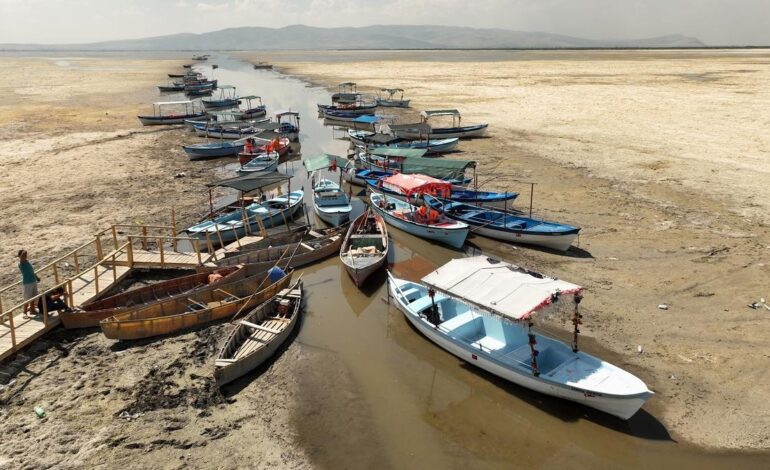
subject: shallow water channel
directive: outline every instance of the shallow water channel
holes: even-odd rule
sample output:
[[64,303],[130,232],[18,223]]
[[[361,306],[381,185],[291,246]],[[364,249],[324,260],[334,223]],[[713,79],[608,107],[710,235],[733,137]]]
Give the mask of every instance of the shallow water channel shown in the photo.
[[[306,313],[296,342],[311,362],[313,373],[299,378],[302,386],[294,424],[297,435],[321,466],[332,468],[357,468],[374,464],[378,468],[447,468],[591,467],[595,468],[684,467],[762,466],[761,456],[738,454],[715,454],[675,442],[656,417],[643,410],[626,423],[585,407],[534,393],[474,368],[439,348],[414,330],[399,311],[385,302],[386,290],[384,272],[369,281],[369,287],[362,292],[355,287],[336,257],[303,270],[302,278],[309,293]],[[270,113],[290,109],[301,113],[301,152],[304,158],[323,152],[345,155],[349,142],[340,138],[343,132],[326,127],[317,117],[316,102],[330,103],[330,93],[274,71],[254,70],[248,63],[217,55],[198,68],[211,75],[211,64],[219,64],[213,75],[222,84],[236,85],[239,95],[261,95]],[[416,280],[454,257],[465,253],[438,246],[390,227],[391,245],[389,264],[397,276]],[[309,208],[311,189],[300,161],[281,165],[280,170],[295,175],[290,187],[294,190],[304,185]],[[586,350],[613,362],[616,358],[587,339],[582,344]],[[477,244],[494,253],[496,243],[482,240]],[[364,208],[363,201],[355,197],[356,215]]]

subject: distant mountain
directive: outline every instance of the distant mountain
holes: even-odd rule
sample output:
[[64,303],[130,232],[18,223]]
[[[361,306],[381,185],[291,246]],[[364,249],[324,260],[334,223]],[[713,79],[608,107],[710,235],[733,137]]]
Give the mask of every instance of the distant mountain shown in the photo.
[[627,47],[634,48],[703,47],[704,43],[696,38],[674,35],[634,40],[591,40],[540,32],[525,32],[500,29],[483,29],[443,26],[395,26],[380,25],[360,27],[322,28],[302,25],[294,25],[281,28],[249,27],[233,28],[199,34],[187,33],[131,40],[110,41],[85,44],[53,45],[1,44],[0,49],[32,50],[41,49],[70,50],[130,50],[149,51],[172,50],[258,50],[337,49],[455,49],[500,48],[545,49],[554,48],[598,48]]

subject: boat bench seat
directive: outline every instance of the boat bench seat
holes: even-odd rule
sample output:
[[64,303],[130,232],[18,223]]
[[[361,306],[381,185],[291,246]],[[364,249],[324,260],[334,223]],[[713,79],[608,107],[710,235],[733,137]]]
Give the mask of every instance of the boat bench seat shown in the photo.
[[485,336],[472,343],[471,346],[474,347],[489,351],[495,351],[500,350],[506,347],[506,343],[499,340],[490,336]]
[[404,298],[410,302],[412,302],[417,299],[414,298],[414,294],[418,294],[420,292],[419,289],[415,288],[410,288],[408,289],[399,291],[403,294]]
[[[430,297],[426,295],[410,303],[409,308],[413,310],[418,313],[432,305],[432,301]],[[437,305],[442,301],[447,298],[438,294],[434,297],[434,300]]]
[[440,324],[441,328],[451,331],[455,330],[461,326],[474,320],[480,317],[472,312],[469,311],[467,312],[452,318]]

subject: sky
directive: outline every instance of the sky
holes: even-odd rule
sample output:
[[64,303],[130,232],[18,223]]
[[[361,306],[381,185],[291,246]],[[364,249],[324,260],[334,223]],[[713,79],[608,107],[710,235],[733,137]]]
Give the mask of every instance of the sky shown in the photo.
[[0,43],[32,43],[55,44],[96,42],[106,40],[140,38],[185,32],[200,33],[232,27],[251,26],[279,27],[296,24],[326,27],[380,24],[433,24],[546,32],[590,39],[639,39],[671,34],[694,36],[709,45],[770,45],[770,0],[202,0],[0,0]]

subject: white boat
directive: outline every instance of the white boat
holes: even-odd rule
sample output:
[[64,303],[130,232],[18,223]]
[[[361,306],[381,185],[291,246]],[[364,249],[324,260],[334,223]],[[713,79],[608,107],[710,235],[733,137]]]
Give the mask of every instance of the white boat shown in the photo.
[[361,287],[368,277],[386,264],[388,251],[388,239],[387,228],[383,218],[375,213],[369,208],[357,218],[351,224],[342,245],[340,252],[340,258],[352,280],[356,283],[357,287]]
[[283,290],[271,299],[253,309],[237,324],[228,337],[215,362],[214,377],[218,386],[224,385],[250,372],[274,355],[278,348],[285,343],[298,323],[302,301],[302,281],[297,281],[294,286]]
[[252,174],[260,172],[265,173],[276,171],[278,166],[279,154],[274,152],[270,154],[263,154],[255,157],[243,165],[236,171],[241,174]]
[[[389,95],[386,97],[382,97],[379,92],[376,100],[376,101],[379,106],[388,107],[409,108],[410,100],[404,100],[403,98],[404,90],[399,88],[382,88],[380,92],[384,92]],[[395,95],[400,92],[400,96],[396,99]]]
[[[196,108],[196,103],[192,101],[168,101],[164,102],[157,102],[153,103],[153,115],[141,115],[137,116],[143,126],[154,125],[160,125],[181,124],[190,119],[197,119],[206,117],[206,112]],[[163,110],[169,107],[183,107],[185,111],[174,113],[164,113]]]
[[469,226],[465,223],[452,220],[435,211],[430,211],[423,206],[418,207],[390,196],[372,191],[370,198],[373,209],[384,218],[387,223],[399,229],[419,237],[440,242],[458,249],[462,247],[469,233]]
[[[408,124],[390,125],[390,130],[397,136],[406,139],[412,139],[416,140],[427,139],[438,139],[482,137],[486,132],[489,125],[485,123],[468,126],[462,126],[461,121],[462,117],[459,111],[454,109],[448,110],[423,111],[421,114],[422,122],[418,123]],[[440,116],[452,116],[452,127],[434,127],[429,124],[430,118]]]
[[314,212],[325,222],[333,226],[339,226],[349,221],[350,214],[352,211],[352,206],[348,197],[337,183],[327,179],[323,178],[313,186],[313,204]]
[[[389,273],[389,292],[410,323],[429,339],[456,356],[491,373],[524,387],[546,394],[580,403],[623,419],[630,419],[654,393],[636,376],[578,349],[578,334],[582,316],[577,312],[583,288],[573,284],[532,273],[511,264],[478,256],[453,260],[422,279],[422,284],[396,278]],[[574,328],[572,346],[532,330],[532,315],[553,304],[563,305],[571,312]],[[567,296],[573,296],[573,302],[568,304]]]

